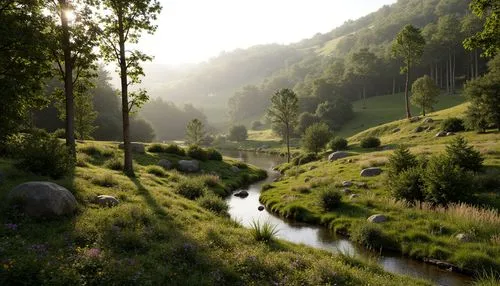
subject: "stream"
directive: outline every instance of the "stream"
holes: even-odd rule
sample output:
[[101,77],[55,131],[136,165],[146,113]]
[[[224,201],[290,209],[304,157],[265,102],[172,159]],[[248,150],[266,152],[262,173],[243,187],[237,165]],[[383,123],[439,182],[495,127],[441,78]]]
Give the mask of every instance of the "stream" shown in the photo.
[[388,272],[407,275],[432,281],[438,285],[467,285],[471,282],[471,278],[465,275],[444,270],[436,266],[409,258],[396,253],[383,252],[377,253],[354,244],[345,238],[337,235],[324,227],[286,220],[270,213],[266,210],[258,211],[260,191],[263,184],[271,182],[280,174],[274,171],[273,167],[284,162],[284,158],[278,156],[261,153],[242,151],[233,151],[223,150],[223,155],[234,158],[266,170],[269,174],[267,179],[251,185],[247,189],[249,196],[243,199],[238,197],[232,196],[227,199],[230,208],[229,212],[231,217],[241,222],[244,226],[249,227],[253,220],[268,221],[277,226],[278,232],[277,237],[291,242],[298,243],[330,251],[334,253],[340,252],[355,256],[375,258],[379,265]]

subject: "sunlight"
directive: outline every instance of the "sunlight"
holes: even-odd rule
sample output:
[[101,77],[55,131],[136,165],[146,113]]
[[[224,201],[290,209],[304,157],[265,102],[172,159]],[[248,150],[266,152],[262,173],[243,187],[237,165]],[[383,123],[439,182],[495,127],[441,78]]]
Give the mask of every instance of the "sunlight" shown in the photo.
[[71,23],[75,22],[76,18],[76,15],[74,11],[70,9],[66,9],[68,10],[63,10],[63,14],[66,19],[67,19],[69,23]]

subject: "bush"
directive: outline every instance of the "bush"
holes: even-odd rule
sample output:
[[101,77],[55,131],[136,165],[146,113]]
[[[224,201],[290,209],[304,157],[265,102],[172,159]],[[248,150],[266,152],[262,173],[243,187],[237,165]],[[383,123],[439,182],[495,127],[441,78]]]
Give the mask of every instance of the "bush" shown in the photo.
[[226,201],[220,197],[215,195],[211,193],[209,193],[197,199],[198,204],[204,208],[208,210],[217,214],[223,215],[227,215],[228,213],[229,207]]
[[350,237],[353,241],[370,249],[378,249],[389,246],[392,244],[388,238],[384,234],[379,226],[369,223],[365,223],[353,228],[351,231],[351,235]]
[[151,145],[147,148],[148,153],[149,152],[154,153],[163,153],[164,151],[164,145],[162,144],[156,143]]
[[185,150],[181,147],[176,144],[170,144],[164,147],[164,152],[167,153],[176,155],[181,156],[185,156],[186,154]]
[[175,189],[175,192],[188,199],[193,200],[194,200],[202,196],[206,193],[207,193],[207,189],[203,182],[201,180],[185,179],[179,182]]
[[309,163],[310,162],[312,162],[318,159],[318,158],[317,154],[313,153],[300,153],[300,154],[293,158],[291,162],[291,164],[296,166]]
[[315,123],[306,129],[305,133],[302,137],[302,147],[309,152],[317,153],[323,149],[324,149],[331,137],[331,133],[327,124],[323,123]]
[[248,135],[246,127],[243,125],[235,125],[237,126],[232,126],[229,130],[228,139],[232,141],[236,141],[239,142],[244,141],[247,139]]
[[251,124],[251,129],[254,130],[259,130],[263,125],[261,121],[257,120],[255,122],[254,120]]
[[345,139],[341,137],[336,137],[330,141],[328,145],[329,148],[333,151],[346,150],[348,146],[348,141]]
[[465,170],[470,171],[476,172],[480,171],[483,167],[483,159],[479,151],[474,150],[473,146],[469,146],[466,140],[461,136],[456,136],[450,144],[446,146],[446,153],[452,162],[460,167]]
[[450,132],[457,132],[464,131],[465,129],[463,120],[459,118],[453,117],[445,119],[441,123],[441,128],[443,131]]
[[53,136],[57,138],[64,139],[65,137],[65,129],[60,128],[60,129],[55,130],[52,134]]
[[333,186],[330,186],[321,191],[320,196],[320,203],[323,208],[327,211],[331,211],[335,209],[340,205],[341,201],[341,193],[335,189],[334,188]]
[[186,154],[191,158],[199,160],[204,161],[208,160],[208,155],[207,151],[197,145],[190,145],[187,150]]
[[400,200],[404,200],[412,204],[413,204],[417,201],[421,202],[425,199],[424,188],[422,174],[423,170],[418,167],[415,167],[404,170],[397,175],[392,177],[389,182],[389,187],[392,194],[396,199]]
[[158,166],[148,166],[146,170],[147,172],[148,173],[159,177],[163,177],[166,176],[166,173],[162,167]]
[[275,237],[278,232],[277,226],[272,224],[268,221],[262,223],[258,220],[254,220],[251,224],[251,231],[252,235],[256,241],[270,242],[270,241],[274,240]]
[[59,139],[42,130],[33,130],[31,134],[26,135],[22,140],[21,144],[15,152],[20,161],[16,165],[18,168],[41,175],[48,176],[55,178],[59,178],[71,172],[74,167],[74,161],[69,151]]
[[112,170],[120,171],[124,169],[124,164],[122,160],[114,157],[106,162],[106,167]]
[[223,158],[222,154],[215,149],[214,148],[210,148],[208,149],[207,150],[208,160],[221,161],[223,160]]
[[379,138],[375,137],[368,137],[361,140],[360,145],[363,148],[375,148],[380,146],[381,144],[381,142]]
[[307,112],[304,112],[299,115],[298,122],[296,130],[298,134],[303,134],[306,130],[309,127],[314,124],[319,122],[319,118],[315,115],[311,113]]
[[390,179],[395,179],[392,177],[397,177],[400,173],[411,168],[416,167],[418,163],[416,157],[410,152],[408,148],[401,146],[399,146],[389,158],[388,167],[388,174]]

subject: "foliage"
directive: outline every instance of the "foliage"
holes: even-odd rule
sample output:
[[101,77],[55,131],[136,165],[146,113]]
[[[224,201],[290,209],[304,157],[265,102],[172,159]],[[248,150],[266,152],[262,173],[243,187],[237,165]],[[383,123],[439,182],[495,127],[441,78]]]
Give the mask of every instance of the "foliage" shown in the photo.
[[259,220],[255,220],[251,222],[251,233],[253,237],[256,241],[269,242],[273,241],[279,231],[277,228],[277,226],[268,221],[261,223]]
[[190,179],[182,179],[175,188],[174,191],[178,194],[188,199],[193,200],[203,196],[204,195],[208,192],[207,188],[204,183],[200,180]]
[[454,164],[467,171],[480,172],[483,168],[483,163],[484,159],[481,155],[479,151],[475,150],[473,146],[469,145],[465,138],[461,136],[456,136],[446,147],[446,155]]
[[351,103],[347,101],[344,97],[340,96],[335,96],[335,97],[318,105],[316,111],[316,115],[321,122],[326,122],[332,130],[338,130],[341,126],[354,117],[354,114]]
[[105,166],[110,169],[112,170],[119,171],[123,171],[124,167],[123,161],[118,158],[114,157],[113,157],[106,162]]
[[166,153],[173,154],[180,156],[185,156],[186,154],[185,150],[181,147],[176,144],[169,144],[164,148],[164,152]]
[[73,169],[74,162],[67,149],[60,141],[59,139],[50,135],[46,132],[41,130],[31,130],[33,131],[25,136],[21,144],[16,151],[16,155],[19,159],[17,166],[19,168],[36,174],[49,176],[53,178],[59,178],[70,173]]
[[380,146],[381,144],[381,142],[379,138],[370,136],[370,137],[363,138],[360,143],[360,146],[363,148],[375,148]]
[[186,151],[186,155],[194,159],[205,161],[209,159],[209,155],[208,152],[199,146],[197,145],[190,145]]
[[303,134],[307,128],[314,124],[319,122],[319,118],[316,115],[309,112],[304,112],[300,114],[298,120],[298,124],[296,130],[298,134]]
[[425,75],[425,76],[418,79],[413,83],[411,91],[412,91],[411,101],[413,104],[422,108],[422,114],[424,117],[427,111],[433,111],[433,107],[436,102],[436,98],[441,93],[438,87],[435,83],[429,76]]
[[453,117],[445,119],[441,123],[441,128],[443,131],[450,132],[457,132],[464,131],[465,129],[463,120],[459,118]]
[[208,148],[207,150],[208,160],[221,161],[223,160],[223,157],[221,153],[215,149],[213,148]]
[[260,130],[258,129],[262,128],[263,124],[260,120],[254,120],[256,121],[252,121],[251,125],[251,129],[254,130]]
[[341,200],[342,196],[340,192],[333,187],[335,186],[326,186],[320,193],[320,204],[323,208],[324,210],[328,211],[332,211],[336,209],[341,203]]
[[302,146],[306,151],[310,152],[317,153],[323,149],[324,149],[326,145],[331,138],[331,133],[327,124],[323,123],[315,123],[306,129],[305,133],[302,137]]
[[332,151],[347,150],[348,148],[348,141],[344,138],[337,136],[331,140],[328,145],[328,146]]
[[205,128],[203,122],[196,118],[190,121],[187,125],[186,130],[186,137],[187,141],[191,144],[199,145],[203,142],[202,141],[205,136]]
[[130,121],[130,139],[131,141],[142,142],[151,142],[155,138],[155,134],[154,130],[152,126],[149,122],[142,118],[132,117]]
[[396,180],[396,176],[402,172],[415,167],[419,164],[418,163],[416,157],[412,154],[408,148],[402,145],[400,145],[393,153],[389,158],[389,161],[387,167],[387,172],[390,180]]
[[489,57],[495,56],[498,52],[500,45],[500,4],[494,0],[472,0],[470,5],[472,12],[480,18],[486,20],[482,31],[479,32],[464,41],[464,46],[469,49],[479,48],[483,50],[483,55]]
[[423,202],[425,198],[424,188],[422,175],[424,171],[419,167],[411,167],[401,171],[399,174],[390,177],[388,184],[393,197],[399,200],[404,200],[412,204],[416,202]]
[[305,164],[318,160],[318,156],[316,153],[310,152],[308,153],[300,153],[292,159],[291,164],[297,166]]
[[350,237],[353,241],[370,249],[377,250],[381,248],[386,247],[388,239],[379,226],[369,223],[364,223],[352,229]]
[[222,198],[212,193],[207,193],[197,199],[198,204],[204,208],[210,211],[220,215],[226,215],[227,217],[228,213],[229,207],[226,201]]
[[164,177],[166,176],[166,172],[165,171],[162,167],[158,166],[148,166],[146,170],[147,172],[147,173],[160,177]]
[[234,125],[229,129],[229,133],[227,139],[233,141],[241,142],[246,140],[248,137],[248,135],[246,127],[243,125]]

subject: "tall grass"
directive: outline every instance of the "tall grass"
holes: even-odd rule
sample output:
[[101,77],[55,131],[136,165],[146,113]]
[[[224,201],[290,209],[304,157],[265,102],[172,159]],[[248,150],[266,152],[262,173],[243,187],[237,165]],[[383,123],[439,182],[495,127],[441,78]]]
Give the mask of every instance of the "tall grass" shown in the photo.
[[252,235],[256,241],[270,242],[270,241],[274,240],[276,236],[279,231],[277,228],[277,226],[268,221],[262,223],[258,220],[253,220],[251,223],[251,231]]

